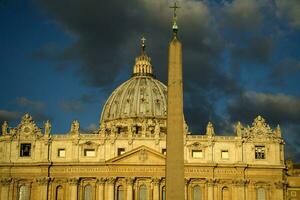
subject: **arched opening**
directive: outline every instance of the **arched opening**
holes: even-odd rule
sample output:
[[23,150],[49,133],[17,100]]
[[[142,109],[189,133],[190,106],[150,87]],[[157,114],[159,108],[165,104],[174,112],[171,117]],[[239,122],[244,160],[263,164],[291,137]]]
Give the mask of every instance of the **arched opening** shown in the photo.
[[201,190],[199,185],[195,185],[197,186],[193,187],[193,200],[201,200]]
[[17,199],[22,200],[29,200],[30,193],[29,188],[29,186],[25,185],[23,185],[19,187],[19,198]]
[[222,200],[230,200],[229,195],[229,191],[228,187],[223,187],[222,190]]
[[63,200],[64,198],[63,191],[63,187],[61,186],[57,186],[56,189],[56,200]]
[[147,195],[148,191],[147,193],[147,189],[146,185],[141,185],[139,189],[139,196],[138,200],[148,200]]
[[266,192],[264,188],[258,188],[257,191],[257,200],[266,200]]
[[125,200],[124,189],[125,188],[121,185],[117,187],[117,200]]
[[84,200],[92,200],[93,189],[91,185],[89,184],[85,186],[84,189]]

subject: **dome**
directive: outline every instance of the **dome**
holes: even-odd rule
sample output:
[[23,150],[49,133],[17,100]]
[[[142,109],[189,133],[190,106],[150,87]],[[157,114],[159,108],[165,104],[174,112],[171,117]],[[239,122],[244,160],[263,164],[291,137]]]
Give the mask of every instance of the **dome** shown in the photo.
[[131,78],[116,88],[110,96],[105,104],[101,115],[100,124],[117,120],[124,119],[166,119],[167,97],[167,87],[153,76],[151,62],[151,58],[146,55],[145,51],[145,47],[144,40],[142,40],[142,54],[135,59],[135,64],[133,68],[133,73]]
[[148,76],[136,75],[116,88],[109,98],[105,104],[101,117],[101,122],[105,122],[119,119],[138,118],[166,118],[167,98],[167,87],[162,83],[156,79],[152,76]]

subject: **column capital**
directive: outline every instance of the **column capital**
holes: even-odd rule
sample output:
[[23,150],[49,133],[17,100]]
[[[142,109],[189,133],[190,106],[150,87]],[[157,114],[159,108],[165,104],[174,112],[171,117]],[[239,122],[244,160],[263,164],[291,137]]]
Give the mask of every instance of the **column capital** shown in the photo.
[[189,181],[190,183],[190,178],[184,178],[184,181],[185,185],[188,185]]
[[110,177],[106,179],[108,181],[105,181],[109,184],[114,184],[116,181],[116,177]]
[[97,179],[97,184],[101,185],[105,184],[106,180],[107,179],[102,177]]
[[135,181],[135,177],[128,177],[125,179],[127,184],[129,185],[133,185],[134,181]]
[[35,179],[36,183],[38,183],[40,185],[47,185],[51,179],[50,177],[39,177]]
[[207,179],[207,180],[206,182],[208,186],[214,186],[220,181],[217,179],[213,178],[211,179]]
[[77,178],[69,178],[68,180],[67,178],[67,183],[69,183],[71,185],[78,185],[79,181],[79,179]]
[[159,185],[159,184],[161,180],[161,178],[155,177],[156,178],[152,178],[152,183],[155,185]]
[[288,184],[286,182],[282,181],[276,181],[278,182],[274,182],[275,188],[277,189],[281,189],[286,188],[284,187]]
[[11,185],[9,184],[12,182],[12,178],[6,177],[8,178],[1,178],[0,181],[0,185],[5,186]]

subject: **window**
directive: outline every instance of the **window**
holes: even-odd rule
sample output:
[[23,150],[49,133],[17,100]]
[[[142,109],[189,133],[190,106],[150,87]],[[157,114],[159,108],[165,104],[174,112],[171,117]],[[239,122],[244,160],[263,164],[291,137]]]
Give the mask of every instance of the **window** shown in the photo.
[[255,146],[255,159],[265,159],[265,146]]
[[20,152],[20,156],[23,157],[30,157],[31,155],[31,144],[29,143],[24,143],[26,144],[21,144]]
[[266,200],[266,196],[265,189],[263,188],[258,188],[257,191],[257,200]]
[[229,159],[229,154],[228,150],[222,150],[221,153],[221,158],[224,159]]
[[118,152],[117,150],[118,154],[118,156],[124,154],[125,152],[125,148],[118,148]]
[[193,200],[201,200],[201,193],[200,186],[198,185],[194,187],[193,190]]
[[95,149],[84,149],[84,156],[87,157],[95,157]]
[[296,191],[291,191],[291,197],[296,197],[297,195]]
[[30,193],[29,188],[29,187],[25,185],[21,185],[23,186],[20,186],[19,191],[19,196],[18,200],[29,200]]
[[58,157],[65,157],[66,156],[66,152],[65,149],[58,149]]
[[166,155],[167,151],[166,148],[163,148],[162,150],[162,154],[165,155]]
[[62,186],[57,186],[56,191],[56,200],[64,200],[63,190]]
[[141,187],[140,185],[139,192],[139,196],[138,200],[148,200],[147,195],[148,191],[147,193],[147,189],[146,185],[142,185]]
[[92,197],[93,189],[91,185],[86,185],[84,188],[84,200],[92,200]]
[[195,158],[203,158],[203,151],[201,150],[192,150],[192,157]]
[[117,192],[117,200],[125,200],[124,195],[124,188],[121,184],[119,187],[118,185]]

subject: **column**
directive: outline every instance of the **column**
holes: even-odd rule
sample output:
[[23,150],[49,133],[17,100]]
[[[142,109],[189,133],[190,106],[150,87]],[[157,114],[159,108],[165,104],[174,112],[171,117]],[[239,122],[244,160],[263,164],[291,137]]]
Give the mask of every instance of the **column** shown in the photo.
[[10,184],[12,180],[11,178],[1,178],[0,181],[1,190],[0,191],[1,195],[0,193],[0,200],[8,200],[9,198],[9,194]]
[[188,200],[188,194],[189,196],[188,191],[188,186],[190,179],[185,178],[184,180],[185,182],[185,200]]
[[132,200],[133,198],[133,185],[135,178],[131,177],[127,177],[129,178],[126,178],[126,182],[127,186],[126,194],[127,198],[125,199],[129,200]]
[[114,200],[114,187],[116,179],[115,177],[112,177],[108,178],[106,183],[107,187],[106,193],[105,195],[105,199],[108,200]]
[[153,187],[153,200],[159,200],[159,194],[160,196],[159,190],[160,178],[154,178],[152,179]]
[[277,198],[279,200],[283,200],[284,198],[284,191],[286,187],[286,185],[283,181],[279,181],[274,183],[275,185],[275,192],[272,191],[271,194],[272,194],[271,198]]
[[75,178],[70,178],[72,179],[68,179],[67,182],[69,183],[70,193],[67,197],[67,199],[69,198],[73,200],[77,200],[78,196],[78,187],[79,179]]
[[233,199],[236,200],[245,200],[245,188],[246,180],[240,179],[239,180],[235,180],[233,183]]
[[97,198],[95,199],[100,200],[104,200],[104,185],[106,180],[104,179],[106,178],[99,178],[97,181]]
[[213,200],[214,198],[214,190],[215,180],[213,179],[209,179],[207,182],[207,189],[208,187],[207,195],[209,200]]
[[36,178],[36,181],[39,186],[39,200],[47,200],[48,194],[48,185],[50,178],[48,177],[38,177],[40,178]]

